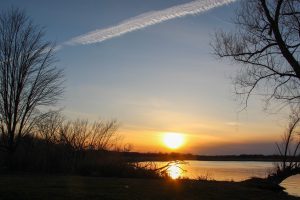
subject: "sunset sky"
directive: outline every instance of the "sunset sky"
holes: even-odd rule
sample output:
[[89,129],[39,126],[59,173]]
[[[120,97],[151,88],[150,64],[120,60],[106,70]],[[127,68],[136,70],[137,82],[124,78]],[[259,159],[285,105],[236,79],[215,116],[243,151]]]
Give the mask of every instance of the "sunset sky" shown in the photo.
[[[12,0],[8,1],[0,1],[1,12],[13,6],[24,9],[34,22],[45,27],[46,33],[46,39],[56,42],[58,46],[57,50],[58,66],[65,69],[66,79],[65,85],[66,91],[63,101],[58,106],[64,108],[64,114],[70,118],[99,119],[117,119],[121,125],[119,131],[125,143],[133,144],[133,151],[154,152],[169,152],[174,150],[163,144],[164,135],[169,132],[182,133],[185,142],[175,151],[187,153],[208,154],[236,154],[249,153],[270,154],[275,153],[275,142],[279,140],[285,126],[284,115],[280,114],[271,114],[263,111],[263,103],[260,96],[252,96],[246,110],[239,112],[242,107],[234,93],[234,88],[231,80],[239,68],[227,60],[218,60],[212,53],[212,49],[209,44],[215,31],[221,29],[230,30],[235,28],[230,22],[234,15],[234,10],[240,5],[238,1],[194,14],[189,14],[182,16],[171,14],[159,23],[156,18],[157,14],[163,14],[174,10],[178,13],[183,7],[193,1],[188,0],[50,0]],[[135,30],[125,30],[126,34],[118,34],[123,31],[123,26],[112,29],[106,29],[125,23],[124,27],[139,21],[144,24]],[[95,38],[87,33],[100,29],[101,37]],[[154,19],[150,24],[146,21],[149,17]]]

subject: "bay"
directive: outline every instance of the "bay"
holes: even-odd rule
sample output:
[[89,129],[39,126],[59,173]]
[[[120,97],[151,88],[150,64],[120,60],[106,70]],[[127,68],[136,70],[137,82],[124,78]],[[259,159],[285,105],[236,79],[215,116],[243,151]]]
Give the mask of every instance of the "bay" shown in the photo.
[[[164,166],[169,165],[166,169],[166,173],[173,179],[183,178],[196,179],[214,180],[221,181],[242,181],[248,179],[252,177],[259,177],[263,178],[267,176],[274,168],[274,163],[270,162],[244,161],[182,161],[178,162],[152,162],[152,167],[154,166],[160,168]],[[289,178],[280,184],[287,189],[285,191],[291,195],[300,196],[300,175],[296,175]],[[148,162],[141,162],[142,164],[146,164]]]

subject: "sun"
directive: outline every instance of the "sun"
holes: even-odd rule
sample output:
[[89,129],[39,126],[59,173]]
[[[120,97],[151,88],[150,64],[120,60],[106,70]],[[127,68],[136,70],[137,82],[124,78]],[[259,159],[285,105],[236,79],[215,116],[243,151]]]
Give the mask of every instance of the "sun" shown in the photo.
[[184,138],[182,134],[178,133],[165,133],[163,137],[163,141],[166,146],[171,149],[176,149],[183,145],[184,141]]

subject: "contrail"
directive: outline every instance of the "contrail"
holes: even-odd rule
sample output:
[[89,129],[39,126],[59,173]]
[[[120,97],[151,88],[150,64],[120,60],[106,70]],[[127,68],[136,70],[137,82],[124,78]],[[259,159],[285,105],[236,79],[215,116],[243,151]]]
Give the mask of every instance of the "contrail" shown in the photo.
[[63,45],[80,45],[96,43],[102,42],[109,39],[120,36],[127,33],[134,31],[172,19],[177,18],[183,17],[189,15],[195,15],[214,8],[236,1],[237,0],[197,0],[191,2],[171,7],[163,10],[148,12],[126,20],[117,25],[102,29],[98,29],[94,31],[75,37],[64,43]]

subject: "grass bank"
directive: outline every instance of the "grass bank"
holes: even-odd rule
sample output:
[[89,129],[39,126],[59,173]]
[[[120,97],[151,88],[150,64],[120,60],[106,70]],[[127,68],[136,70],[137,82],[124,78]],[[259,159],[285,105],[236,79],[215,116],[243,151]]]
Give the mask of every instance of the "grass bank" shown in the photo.
[[136,200],[141,199],[145,200],[150,199],[159,199],[163,200],[180,199],[190,200],[199,199],[212,200],[219,199],[244,200],[253,199],[257,200],[264,199],[276,200],[287,199],[293,200],[298,198],[289,196],[283,193],[279,193],[248,186],[241,183],[231,182],[198,181],[188,180],[179,180],[147,179],[132,179],[110,178],[87,177],[79,176],[68,176],[16,175],[0,175],[0,199],[6,200],[7,199],[14,200],[31,199],[29,200],[40,199],[72,199],[76,200],[83,199],[125,199]]

